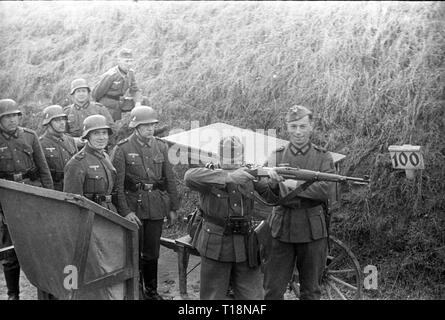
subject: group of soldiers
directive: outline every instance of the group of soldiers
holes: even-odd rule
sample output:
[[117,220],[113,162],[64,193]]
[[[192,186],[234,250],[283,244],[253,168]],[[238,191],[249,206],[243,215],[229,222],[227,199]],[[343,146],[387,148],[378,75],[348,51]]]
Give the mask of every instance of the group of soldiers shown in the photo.
[[[139,232],[140,284],[142,298],[149,300],[161,300],[157,287],[157,274],[161,235],[165,217],[171,225],[176,222],[179,200],[172,166],[168,159],[168,145],[155,135],[159,120],[155,109],[141,104],[142,97],[136,84],[131,66],[133,59],[131,50],[125,49],[119,53],[117,66],[106,72],[92,91],[84,79],[73,80],[71,87],[72,104],[64,108],[58,105],[47,106],[43,111],[43,126],[46,130],[40,138],[30,129],[19,126],[21,112],[16,102],[10,99],[0,99],[0,178],[81,195],[137,224]],[[201,257],[200,299],[225,299],[230,287],[236,299],[282,299],[296,263],[299,272],[301,299],[319,299],[321,277],[327,254],[327,230],[323,207],[329,197],[330,187],[328,182],[316,182],[297,195],[288,199],[284,180],[273,169],[269,173],[269,178],[258,180],[247,172],[243,162],[244,147],[236,136],[221,140],[220,155],[230,154],[230,161],[220,158],[220,168],[201,167],[189,169],[184,176],[186,185],[200,194],[200,208],[204,216],[193,241]],[[333,160],[329,153],[309,141],[313,129],[312,112],[303,106],[292,106],[286,117],[289,144],[271,153],[266,165],[273,166],[283,165],[324,172],[334,172]],[[273,211],[267,220],[271,230],[272,244],[268,259],[262,267],[249,265],[247,261],[246,238],[253,213],[254,192],[270,202],[285,198]],[[20,266],[17,258],[15,254],[2,261],[9,299],[19,299],[19,284]],[[131,135],[120,141],[113,141],[117,121],[122,118],[123,113],[129,114]],[[4,215],[0,214],[0,247],[12,244]]]
[[[148,106],[142,106],[140,91],[136,84],[131,64],[133,59],[131,50],[124,49],[119,52],[117,65],[104,74],[92,91],[85,79],[72,80],[70,93],[73,103],[63,108],[59,105],[52,105],[44,108],[42,125],[46,130],[39,139],[35,131],[19,126],[21,111],[17,103],[11,99],[0,99],[0,178],[50,189],[82,195],[138,224],[139,228],[141,256],[140,260],[141,282],[141,291],[144,298],[158,300],[162,299],[157,290],[157,270],[162,227],[165,216],[173,223],[176,221],[179,204],[173,171],[167,157],[167,146],[161,139],[154,137],[159,120],[156,111]],[[9,299],[18,300],[20,291],[19,286],[20,267],[15,251],[2,261]],[[131,119],[129,126],[134,132],[127,138],[118,142],[111,139],[117,128],[117,123],[122,117],[123,112],[129,114]],[[13,245],[7,226],[7,222],[0,208],[0,247]],[[93,94],[95,101],[91,100]]]

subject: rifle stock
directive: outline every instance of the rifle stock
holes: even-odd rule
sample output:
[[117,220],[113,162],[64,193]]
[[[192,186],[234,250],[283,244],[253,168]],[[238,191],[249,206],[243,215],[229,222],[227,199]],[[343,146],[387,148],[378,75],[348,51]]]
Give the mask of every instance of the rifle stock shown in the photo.
[[270,170],[274,170],[281,176],[286,179],[290,179],[306,181],[320,181],[341,182],[345,182],[349,181],[360,184],[369,184],[369,177],[362,178],[346,176],[341,175],[322,172],[303,169],[290,167],[258,167],[260,168],[250,169],[246,171],[254,176],[259,178],[264,177],[269,177],[268,173]]

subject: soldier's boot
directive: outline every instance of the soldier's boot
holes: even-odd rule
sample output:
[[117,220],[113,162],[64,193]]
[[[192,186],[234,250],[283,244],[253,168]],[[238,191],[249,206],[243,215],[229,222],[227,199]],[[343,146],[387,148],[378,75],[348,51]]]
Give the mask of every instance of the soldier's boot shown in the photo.
[[19,300],[19,295],[20,291],[19,287],[20,269],[21,268],[14,268],[12,269],[8,269],[4,270],[4,274],[7,287],[7,290],[8,300]]
[[142,272],[143,276],[144,288],[145,300],[163,300],[163,298],[158,294],[157,289],[157,274],[158,260],[150,260],[144,262],[142,266]]

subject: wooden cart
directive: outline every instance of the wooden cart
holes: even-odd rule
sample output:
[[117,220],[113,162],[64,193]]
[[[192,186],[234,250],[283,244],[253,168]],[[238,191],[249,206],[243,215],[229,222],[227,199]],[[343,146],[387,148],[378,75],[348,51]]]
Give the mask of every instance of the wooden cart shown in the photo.
[[[17,256],[23,271],[28,279],[39,291],[39,298],[45,298],[50,294],[58,299],[97,300],[130,299],[139,299],[138,281],[139,277],[138,256],[138,241],[137,226],[124,218],[81,196],[37,187],[0,179],[0,201]],[[11,251],[4,248],[4,255]]]

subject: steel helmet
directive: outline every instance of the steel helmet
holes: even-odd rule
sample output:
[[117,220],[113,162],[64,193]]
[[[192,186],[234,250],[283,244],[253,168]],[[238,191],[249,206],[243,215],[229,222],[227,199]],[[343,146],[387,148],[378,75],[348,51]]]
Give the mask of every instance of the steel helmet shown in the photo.
[[90,93],[91,91],[91,90],[86,80],[82,78],[80,78],[72,81],[71,85],[71,89],[70,94],[73,95],[76,89],[83,88],[87,88]]
[[235,159],[240,160],[244,163],[244,146],[239,137],[235,136],[226,136],[221,139],[219,145],[219,152],[220,162],[222,165],[227,164],[233,164]]
[[129,128],[135,128],[139,125],[141,124],[145,124],[158,123],[159,122],[157,118],[157,113],[152,107],[146,106],[140,106],[132,109],[130,116]]
[[63,112],[63,108],[59,105],[53,105],[46,107],[43,111],[43,116],[44,116],[42,124],[44,126],[49,124],[54,118],[63,117],[66,119],[67,119],[67,115]]
[[14,100],[10,99],[1,99],[0,102],[0,118],[6,115],[13,114],[23,115],[19,109],[17,104]]
[[88,135],[91,131],[95,130],[102,129],[108,129],[109,136],[113,134],[112,128],[111,130],[110,126],[109,126],[105,117],[101,115],[91,115],[84,119],[83,124],[83,130],[81,138],[86,140]]

